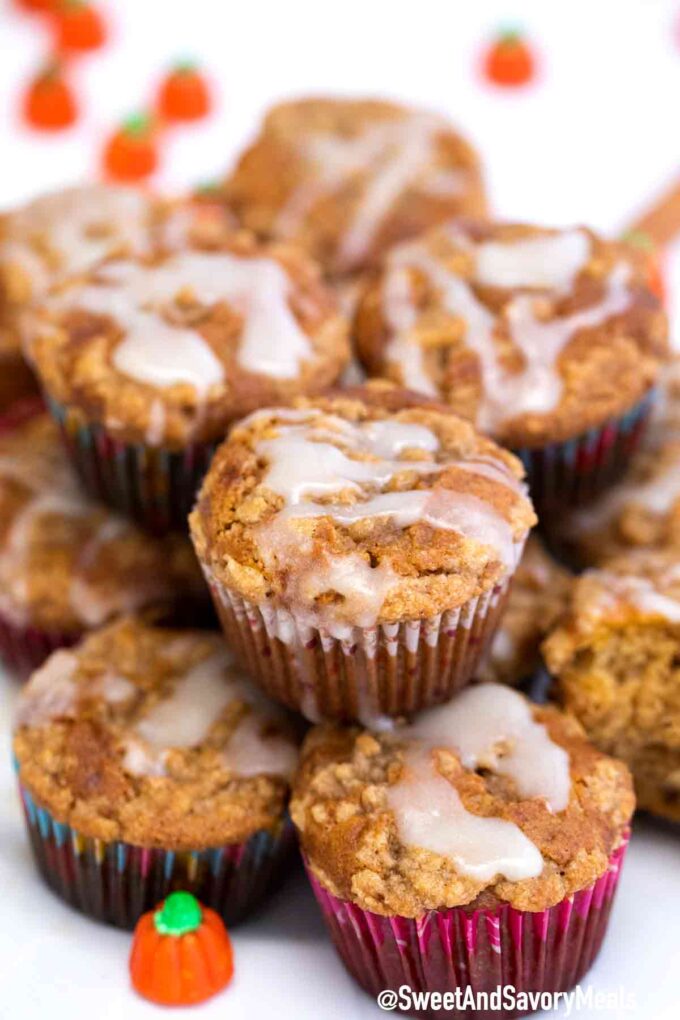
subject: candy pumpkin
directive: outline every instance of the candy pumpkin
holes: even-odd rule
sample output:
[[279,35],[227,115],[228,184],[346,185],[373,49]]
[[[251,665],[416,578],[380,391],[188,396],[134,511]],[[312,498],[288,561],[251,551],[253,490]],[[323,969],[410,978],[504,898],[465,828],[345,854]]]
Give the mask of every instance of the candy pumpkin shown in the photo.
[[136,991],[145,998],[160,1005],[184,1005],[197,1004],[210,998],[227,985],[233,976],[233,957],[231,943],[223,922],[217,913],[203,906],[189,892],[172,892],[157,909],[142,916],[135,929],[129,964],[132,983]]
[[195,64],[185,61],[174,66],[162,81],[157,98],[157,108],[159,116],[170,122],[184,122],[202,119],[210,112],[211,100],[208,82]]
[[63,0],[52,4],[53,17],[52,24],[55,48],[61,53],[72,54],[90,52],[101,48],[106,41],[107,35],[106,25],[102,15],[94,6],[81,0]]
[[483,72],[488,81],[500,87],[517,87],[527,85],[536,75],[535,59],[528,43],[517,30],[504,30],[495,39],[486,52],[483,63]]
[[71,127],[78,119],[78,105],[72,86],[58,63],[51,63],[29,81],[22,98],[22,118],[28,126],[39,131],[60,131]]
[[138,114],[127,119],[110,137],[105,145],[102,156],[102,169],[107,178],[121,183],[140,181],[150,176],[157,168],[159,160],[158,143],[158,133],[152,120],[144,114]]

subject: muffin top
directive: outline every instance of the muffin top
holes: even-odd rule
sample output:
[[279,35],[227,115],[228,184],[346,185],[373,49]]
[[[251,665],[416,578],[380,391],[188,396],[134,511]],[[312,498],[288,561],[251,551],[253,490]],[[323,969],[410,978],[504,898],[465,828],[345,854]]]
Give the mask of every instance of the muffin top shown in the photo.
[[[566,610],[555,629],[543,644],[545,658],[551,672],[559,673],[567,664],[575,661],[583,650],[600,645],[601,641],[612,634],[622,634],[632,625],[651,626],[670,631],[680,639],[680,565],[676,550],[647,550],[641,549],[617,556],[598,569],[588,570],[574,580]],[[628,650],[623,644],[619,651],[625,655]],[[637,668],[634,661],[630,667]]]
[[193,541],[208,577],[253,602],[292,612],[298,624],[322,628],[338,638],[351,636],[351,627],[428,617],[457,607],[502,583],[517,563],[527,532],[536,519],[522,483],[520,462],[443,407],[385,384],[296,401],[292,408],[262,410],[237,425],[216,454],[190,519]]
[[355,330],[360,354],[370,373],[385,375],[429,395],[446,400],[481,429],[510,446],[533,447],[574,437],[633,406],[652,386],[667,350],[667,322],[658,299],[648,290],[641,251],[623,244],[604,241],[585,228],[553,230],[523,225],[458,221],[436,228],[422,238],[394,248],[365,287],[355,319]]
[[374,263],[390,245],[415,235],[454,214],[483,215],[486,204],[478,157],[469,144],[444,119],[432,113],[373,99],[308,98],[275,106],[267,114],[260,133],[224,183],[224,197],[240,222],[263,236],[293,240],[312,253],[332,275],[347,275]]
[[232,233],[202,244],[195,238],[179,250],[159,257],[110,260],[58,286],[36,311],[29,353],[48,392],[57,401],[79,409],[86,420],[104,424],[107,430],[126,441],[180,447],[190,440],[208,440],[221,437],[232,420],[260,406],[330,385],[348,361],[347,326],[316,268],[301,252],[286,246],[257,244],[250,234]]
[[202,599],[204,585],[190,543],[182,536],[155,539],[84,495],[72,470],[55,424],[48,415],[32,406],[21,424],[0,433],[0,613],[19,625],[69,633],[100,625],[121,613],[152,605],[170,605],[180,600]]
[[258,694],[232,666],[231,658],[219,634],[154,628],[130,617],[88,636],[76,649],[58,651],[34,674],[20,697],[13,742],[22,782],[42,806],[85,836],[180,851],[244,841],[260,829],[276,830],[284,812],[290,776],[297,760],[296,742],[282,713]]
[[635,456],[625,479],[596,501],[568,517],[563,528],[564,538],[576,551],[582,563],[597,565],[635,548],[666,548],[680,550],[680,434],[675,438],[661,439],[658,445],[648,445]]
[[299,832],[302,848],[317,879],[335,895],[376,913],[418,917],[428,910],[465,905],[475,908],[492,908],[504,901],[521,910],[543,910],[589,885],[605,872],[611,852],[620,844],[634,807],[629,773],[622,763],[604,756],[588,743],[579,724],[552,707],[538,707],[507,686],[481,683],[468,688],[446,705],[423,712],[413,724],[378,733],[323,725],[313,730],[306,740],[294,786],[291,813]]
[[476,670],[477,679],[516,684],[528,678],[540,665],[539,645],[563,610],[569,594],[571,574],[553,559],[538,538],[532,534],[529,538],[514,577],[505,609],[489,650]]

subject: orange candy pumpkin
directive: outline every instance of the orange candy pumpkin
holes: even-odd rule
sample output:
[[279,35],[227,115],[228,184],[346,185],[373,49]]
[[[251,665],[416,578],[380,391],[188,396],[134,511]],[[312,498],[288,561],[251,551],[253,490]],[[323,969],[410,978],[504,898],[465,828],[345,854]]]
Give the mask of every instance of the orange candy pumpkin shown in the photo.
[[132,984],[136,991],[145,998],[160,1005],[174,1006],[197,1004],[213,996],[230,982],[233,975],[233,954],[230,940],[223,922],[216,912],[203,906],[188,892],[178,891],[170,894],[158,909],[142,916],[135,929],[129,965]]
[[207,81],[196,65],[190,62],[183,62],[174,66],[162,81],[157,98],[157,109],[159,116],[170,122],[187,122],[202,119],[210,112],[211,104],[210,90]]
[[51,63],[29,82],[22,98],[22,116],[26,124],[35,130],[54,132],[64,130],[72,126],[78,118],[78,105],[73,89],[58,63]]
[[151,119],[147,115],[140,114],[129,118],[112,134],[105,145],[102,156],[102,167],[104,174],[108,179],[121,183],[131,183],[144,180],[154,173],[158,166],[159,160],[157,131]]
[[71,54],[90,52],[101,48],[106,41],[107,35],[106,25],[102,15],[94,6],[81,0],[61,0],[60,3],[53,4],[53,24],[54,44],[59,52]]
[[528,44],[517,30],[505,30],[498,35],[486,52],[483,63],[484,74],[488,81],[498,86],[511,88],[524,86],[533,80],[536,74],[536,61]]

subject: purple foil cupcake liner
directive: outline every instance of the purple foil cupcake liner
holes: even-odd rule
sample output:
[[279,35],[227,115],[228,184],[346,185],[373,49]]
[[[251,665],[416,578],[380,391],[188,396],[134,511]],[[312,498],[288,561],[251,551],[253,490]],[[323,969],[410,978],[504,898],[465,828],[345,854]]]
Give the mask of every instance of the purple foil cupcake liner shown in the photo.
[[655,391],[650,391],[643,400],[621,418],[613,419],[571,440],[538,448],[520,448],[513,451],[522,460],[527,476],[531,497],[542,524],[546,524],[545,515],[551,512],[563,513],[565,509],[580,506],[591,501],[621,478],[628,466],[632,455],[641,444],[654,401]]
[[40,667],[53,652],[60,648],[71,646],[79,640],[82,632],[70,632],[50,631],[16,623],[0,613],[0,658],[6,667],[22,679],[26,679],[35,670]]
[[49,399],[49,410],[60,426],[66,445],[83,484],[90,494],[106,503],[122,514],[135,520],[148,530],[158,534],[173,530],[187,530],[187,517],[193,506],[196,494],[211,461],[217,443],[192,443],[178,451],[140,444],[129,444],[113,438],[101,425],[84,423],[66,407]]
[[237,923],[256,908],[282,877],[290,860],[295,841],[292,825],[288,819],[282,821],[278,832],[259,831],[245,842],[200,850],[176,852],[137,846],[119,841],[108,842],[84,836],[68,825],[59,822],[44,808],[40,807],[21,783],[20,793],[34,858],[44,880],[55,893],[72,906],[93,919],[131,930],[142,914],[152,909],[172,891],[180,889],[191,892],[205,905],[217,911],[228,926]]
[[470,680],[500,621],[511,580],[482,596],[472,599],[460,608],[431,618],[352,629],[345,638],[337,638],[283,609],[253,605],[206,576],[227,641],[245,669],[270,697],[299,712],[314,723],[322,719],[370,722],[383,717],[394,717],[409,714],[449,699]]
[[[548,909],[536,912],[522,911],[505,904],[494,909],[469,911],[462,907],[430,911],[419,919],[377,915],[335,897],[319,883],[306,862],[309,879],[336,948],[350,975],[374,998],[386,988],[396,992],[406,984],[413,993],[424,992],[492,992],[512,985],[516,992],[566,992],[580,982],[595,960],[603,941],[629,837],[625,832],[622,844],[612,853],[606,872],[592,885]],[[526,1014],[518,1011],[493,1011],[419,1010],[417,1016],[463,1019],[472,1015],[478,1020]]]

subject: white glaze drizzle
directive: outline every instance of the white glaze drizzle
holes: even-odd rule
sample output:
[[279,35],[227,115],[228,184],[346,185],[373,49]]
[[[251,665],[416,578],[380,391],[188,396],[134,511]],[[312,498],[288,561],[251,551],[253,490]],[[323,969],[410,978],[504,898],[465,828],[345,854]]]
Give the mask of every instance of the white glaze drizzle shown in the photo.
[[263,727],[280,719],[279,711],[258,694],[233,668],[231,655],[224,649],[196,664],[174,680],[170,694],[158,702],[139,719],[125,741],[123,765],[132,775],[149,776],[162,776],[166,774],[167,756],[172,749],[193,748],[204,742],[228,705],[237,700],[250,706],[250,712],[239,721],[221,756],[223,766],[238,775],[248,776],[266,772],[289,775],[295,765],[296,751],[291,739],[279,733],[262,734]]
[[604,570],[590,571],[587,576],[593,576],[599,580],[602,586],[600,598],[600,607],[603,612],[607,612],[622,604],[628,605],[647,615],[660,617],[673,624],[680,623],[680,599],[661,588],[680,582],[680,564],[676,564],[674,568],[669,568],[663,577],[655,579],[633,575],[617,574]]
[[[605,295],[599,303],[567,315],[543,321],[536,314],[536,294],[520,293],[507,303],[504,313],[511,338],[523,355],[524,367],[518,371],[508,371],[500,363],[496,338],[497,318],[477,297],[471,285],[463,278],[450,271],[418,241],[396,248],[388,259],[383,294],[383,312],[392,335],[387,348],[387,359],[399,366],[404,381],[428,395],[437,395],[436,386],[425,369],[423,351],[411,334],[417,323],[419,313],[413,302],[409,271],[414,269],[422,273],[439,292],[443,308],[466,323],[464,341],[478,356],[483,386],[477,422],[480,428],[491,431],[512,417],[525,413],[550,413],[562,397],[563,384],[556,363],[563,349],[580,330],[598,326],[629,308],[631,297],[627,286],[631,268],[623,263],[616,265],[605,282]],[[553,281],[552,294],[560,294],[581,266],[578,258],[590,249],[581,250],[575,238],[582,235],[577,231],[567,235],[569,242],[559,249],[561,235],[543,239],[556,262],[541,271],[536,249],[527,253],[527,242],[506,242],[507,254],[500,266],[498,253],[492,254],[491,265],[486,267],[487,279],[506,279],[510,272],[512,250],[521,243],[520,259],[514,268],[520,286],[530,289],[537,287],[540,280]],[[472,243],[454,227],[452,239],[468,249]]]
[[277,217],[273,233],[288,238],[295,234],[315,204],[338,191],[351,180],[364,174],[366,178],[361,196],[339,244],[336,257],[339,269],[347,271],[361,264],[382,224],[399,198],[409,187],[414,186],[427,194],[448,196],[460,194],[464,186],[464,173],[453,170],[431,170],[437,134],[451,130],[444,121],[432,114],[423,112],[367,125],[360,134],[352,137],[319,133],[304,135],[296,141],[302,156],[309,162],[313,174],[295,190]]
[[[548,289],[560,292],[568,291],[579,273],[587,263],[591,252],[591,240],[583,230],[562,230],[554,234],[521,238],[510,241],[484,241],[474,246],[475,268],[475,278],[480,284],[499,288],[525,288]],[[460,239],[463,235],[457,232],[456,239]]]
[[[437,474],[450,465],[433,459],[440,445],[435,434],[424,426],[410,422],[384,421],[353,424],[333,415],[289,411],[281,415],[277,435],[257,441],[255,452],[268,463],[261,485],[283,497],[284,505],[273,520],[258,528],[258,543],[265,562],[272,568],[286,561],[297,564],[288,581],[294,588],[289,593],[300,606],[313,607],[316,598],[329,591],[343,596],[342,606],[327,605],[310,609],[310,624],[320,625],[338,637],[347,638],[347,618],[363,628],[374,625],[387,595],[400,581],[387,559],[372,567],[359,553],[311,558],[311,535],[295,526],[300,521],[326,517],[346,527],[376,518],[388,518],[400,530],[420,523],[449,530],[490,548],[508,571],[514,566],[520,549],[508,520],[489,503],[474,494],[442,488],[382,491],[399,473]],[[502,462],[485,459],[452,462],[466,471],[488,477],[520,493],[521,489]],[[361,497],[352,502],[329,498],[346,492]]]
[[408,845],[427,849],[452,859],[462,874],[486,882],[500,874],[513,881],[537,876],[544,866],[539,851],[516,824],[497,818],[483,818],[467,811],[453,785],[439,773],[433,753],[438,749],[453,751],[466,769],[483,768],[512,779],[521,798],[541,798],[550,811],[561,811],[567,807],[570,793],[569,758],[565,750],[551,740],[544,726],[534,721],[529,703],[520,695],[501,684],[481,684],[467,689],[447,705],[426,711],[400,733],[407,741],[404,757],[405,773],[388,790],[388,803],[394,813],[401,839]]
[[290,284],[284,269],[274,259],[241,257],[226,253],[187,252],[174,254],[156,267],[146,267],[124,260],[101,265],[96,281],[53,300],[53,305],[75,307],[113,318],[126,334],[114,350],[113,363],[123,374],[161,389],[180,383],[190,384],[201,397],[225,379],[224,365],[197,329],[172,324],[163,314],[183,292],[207,306],[226,303],[244,319],[236,353],[237,362],[247,371],[281,379],[296,378],[302,363],[313,356],[310,341],[289,307],[288,299]]
[[81,697],[101,697],[107,704],[117,705],[135,696],[136,686],[126,679],[112,672],[107,672],[98,677],[88,678],[87,685],[80,684],[77,679],[78,658],[75,652],[60,648],[48,658],[43,666],[34,672],[20,695],[14,722],[15,728],[22,726],[37,728],[61,720],[74,719]]

